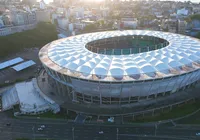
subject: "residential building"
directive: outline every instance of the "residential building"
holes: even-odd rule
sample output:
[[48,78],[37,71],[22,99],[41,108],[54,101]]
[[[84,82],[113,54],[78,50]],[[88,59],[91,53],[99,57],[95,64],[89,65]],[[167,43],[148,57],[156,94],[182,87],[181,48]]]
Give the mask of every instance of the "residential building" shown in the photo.
[[177,33],[177,20],[175,19],[169,19],[167,22],[167,27],[168,31],[173,33]]
[[80,30],[84,30],[82,29],[86,26],[82,23],[74,23],[74,28]]
[[0,28],[4,27],[4,23],[1,15],[0,17]]
[[30,13],[28,13],[28,24],[32,24],[36,22],[36,13],[34,12]]
[[184,8],[182,9],[177,10],[177,15],[187,16],[188,14],[188,10]]
[[68,27],[69,22],[68,19],[62,17],[58,17],[57,19],[58,23],[58,27],[62,28],[62,29],[66,30]]
[[36,18],[37,22],[50,22],[51,21],[50,18],[50,11],[46,10],[37,10],[36,12],[35,10],[36,16]]
[[11,19],[9,15],[6,14],[2,16],[2,19],[5,26],[8,26],[12,24],[11,21]]
[[179,20],[177,21],[178,23],[178,33],[181,34],[185,34],[187,22],[183,20]]
[[83,18],[84,16],[84,8],[82,7],[78,7],[74,8],[76,7],[71,7],[69,10],[70,16],[72,16],[76,18]]
[[57,21],[58,14],[54,13],[51,15],[51,23],[54,24],[55,22],[56,19]]
[[122,18],[121,21],[121,25],[122,23],[124,28],[129,28],[133,29],[137,28],[138,22],[138,20],[133,18]]
[[24,11],[20,10],[16,11],[12,11],[10,12],[11,20],[13,24],[13,25],[18,26],[22,25],[29,24],[29,12]]

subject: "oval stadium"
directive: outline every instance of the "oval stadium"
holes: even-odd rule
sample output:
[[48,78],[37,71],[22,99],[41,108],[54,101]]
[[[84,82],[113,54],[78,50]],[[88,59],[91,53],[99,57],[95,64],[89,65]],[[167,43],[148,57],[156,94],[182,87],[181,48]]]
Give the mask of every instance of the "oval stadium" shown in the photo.
[[[173,104],[182,101],[195,97],[196,95],[185,90],[196,86],[200,79],[200,41],[194,38],[178,34],[157,31],[137,30],[126,30],[124,31],[111,31],[83,34],[54,41],[44,46],[39,53],[39,57],[46,72],[49,90],[47,94],[58,102],[62,107],[72,111],[89,114],[104,115],[121,115],[144,110],[150,108]],[[44,88],[41,82],[40,87]]]

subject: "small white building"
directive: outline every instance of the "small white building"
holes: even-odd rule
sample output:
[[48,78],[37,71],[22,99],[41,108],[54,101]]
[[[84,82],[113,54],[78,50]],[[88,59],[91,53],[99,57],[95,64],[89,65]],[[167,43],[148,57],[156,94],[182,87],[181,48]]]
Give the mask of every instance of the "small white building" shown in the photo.
[[188,14],[188,10],[187,10],[184,8],[182,9],[177,10],[177,15],[187,16]]
[[178,20],[178,33],[181,34],[185,34],[186,26],[187,26],[187,22],[183,20]]
[[58,16],[56,13],[53,13],[51,16],[51,22],[53,25]]
[[74,23],[74,27],[75,29],[84,30],[82,29],[86,26],[82,23]]
[[102,15],[103,17],[107,17],[108,16],[110,11],[109,8],[103,8],[101,9]]
[[58,24],[59,27],[66,30],[68,27],[69,22],[68,19],[64,18],[57,18]]
[[1,15],[0,17],[0,28],[4,27],[4,23]]
[[42,0],[39,2],[40,8],[41,9],[43,10],[46,9],[46,5],[43,0]]
[[21,14],[17,14],[16,17],[16,22],[17,24],[15,25],[21,25],[25,24],[25,21],[22,15]]
[[59,13],[63,13],[67,10],[64,8],[59,8],[61,7],[57,8],[57,11],[55,12]]
[[71,33],[74,29],[74,27],[73,23],[70,23],[68,27],[68,28]]
[[123,18],[122,17],[121,22],[123,25],[123,27],[128,28],[132,28],[133,29],[137,28],[138,22],[138,20],[133,18]]
[[73,7],[71,8],[70,8],[68,12],[70,13],[70,16],[72,16],[76,18],[83,18],[84,16],[84,8],[82,7],[75,7],[77,8]]

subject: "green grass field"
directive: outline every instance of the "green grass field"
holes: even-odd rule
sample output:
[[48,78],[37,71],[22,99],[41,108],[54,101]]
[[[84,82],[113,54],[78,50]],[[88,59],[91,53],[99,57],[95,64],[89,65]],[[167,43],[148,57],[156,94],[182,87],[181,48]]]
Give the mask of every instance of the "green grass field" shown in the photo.
[[[132,39],[134,40],[128,40],[130,45],[129,45],[128,49],[126,45],[125,48],[123,48],[124,46],[120,46],[119,48],[111,48],[103,49],[99,50],[99,54],[115,55],[122,55],[135,54],[139,53],[139,48],[141,49],[141,52],[147,52],[148,50],[147,51],[147,46],[149,47],[149,51],[154,50],[156,49],[155,47],[157,44],[157,50],[158,49],[161,48],[161,43],[155,44],[154,43],[153,41],[148,40],[144,40],[140,39],[136,41],[136,39]],[[139,44],[139,47],[138,46]]]
[[29,48],[36,47],[40,48],[46,44],[52,41],[57,39],[57,34],[56,27],[50,23],[38,23],[37,27],[35,29],[22,32],[13,34],[12,35],[4,36],[0,37],[0,49],[1,49],[0,53],[0,57],[2,58],[13,53],[19,52],[25,48]]

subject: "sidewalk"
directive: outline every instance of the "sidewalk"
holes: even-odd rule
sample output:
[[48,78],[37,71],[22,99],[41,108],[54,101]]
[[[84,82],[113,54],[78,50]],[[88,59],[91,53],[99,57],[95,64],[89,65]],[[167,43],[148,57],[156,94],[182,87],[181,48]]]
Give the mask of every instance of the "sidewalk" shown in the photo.
[[[180,126],[199,126],[200,128],[200,125],[195,125],[191,124],[193,125],[187,124],[177,124],[174,122],[182,119],[184,119],[193,115],[200,111],[200,109],[199,109],[194,112],[190,114],[177,118],[176,118],[165,120],[153,122],[141,123],[128,123],[118,124],[105,122],[101,123],[103,122],[91,121],[85,121],[84,124],[87,125],[102,125],[123,126],[154,126],[158,124],[160,125],[163,124],[172,123],[173,125]],[[31,117],[23,116],[14,116],[19,119],[36,120],[40,120],[56,122],[69,123],[74,123],[74,120],[70,119],[55,119],[47,118],[33,117],[29,116]]]

